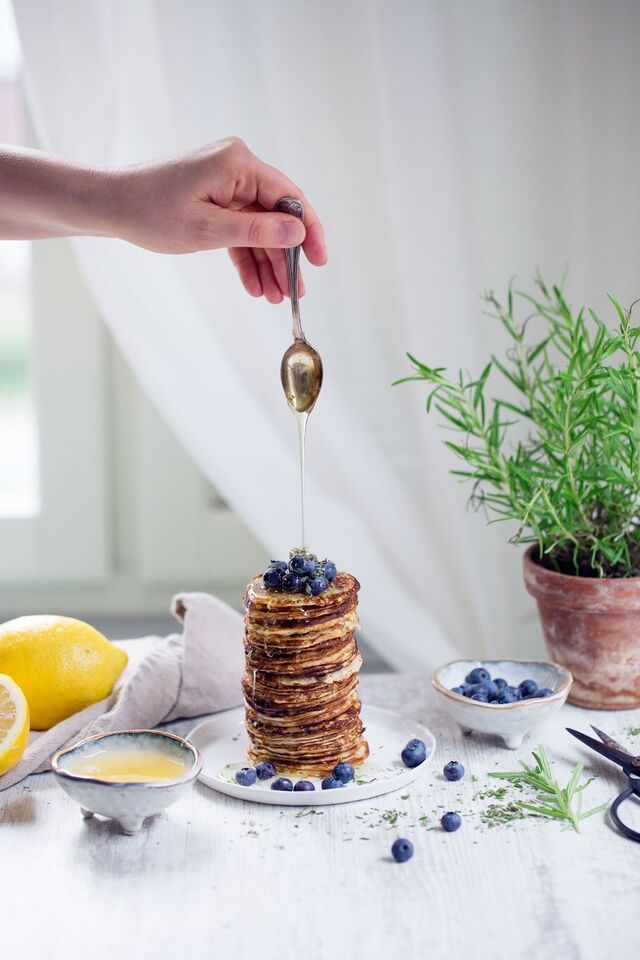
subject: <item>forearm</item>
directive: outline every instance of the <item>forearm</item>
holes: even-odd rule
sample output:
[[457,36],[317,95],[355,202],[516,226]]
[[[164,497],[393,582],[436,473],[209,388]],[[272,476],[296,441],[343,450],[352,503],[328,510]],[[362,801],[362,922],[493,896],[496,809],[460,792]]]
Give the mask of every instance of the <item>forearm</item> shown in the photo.
[[114,218],[114,191],[109,189],[116,174],[61,160],[34,150],[0,145],[0,239],[36,239],[77,235],[109,236]]

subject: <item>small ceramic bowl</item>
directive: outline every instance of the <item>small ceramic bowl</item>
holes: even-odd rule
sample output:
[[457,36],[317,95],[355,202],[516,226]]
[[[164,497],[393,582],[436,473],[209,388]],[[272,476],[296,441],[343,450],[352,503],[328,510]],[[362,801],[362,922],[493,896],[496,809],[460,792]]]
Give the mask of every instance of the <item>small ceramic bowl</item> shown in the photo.
[[[92,736],[55,754],[51,762],[52,770],[58,783],[69,796],[80,804],[83,818],[90,818],[96,813],[117,821],[125,834],[131,835],[138,832],[146,818],[160,812],[175,802],[190,788],[200,772],[202,764],[199,752],[191,743],[172,733],[153,730],[127,730]],[[112,752],[122,751],[159,752],[184,764],[185,773],[177,779],[143,782],[115,782],[70,772],[75,763],[82,757],[88,758],[105,750]]]
[[[521,744],[524,737],[532,728],[558,711],[566,701],[573,679],[569,671],[558,664],[548,661],[510,660],[457,660],[446,664],[435,670],[432,676],[432,684],[446,712],[467,733],[474,731],[496,735],[501,738],[508,748],[517,749]],[[529,678],[535,680],[539,687],[551,689],[554,693],[544,698],[534,698],[501,705],[475,701],[453,692],[452,688],[463,683],[467,674],[476,667],[484,667],[493,678],[502,677],[511,685],[516,686],[523,680]]]

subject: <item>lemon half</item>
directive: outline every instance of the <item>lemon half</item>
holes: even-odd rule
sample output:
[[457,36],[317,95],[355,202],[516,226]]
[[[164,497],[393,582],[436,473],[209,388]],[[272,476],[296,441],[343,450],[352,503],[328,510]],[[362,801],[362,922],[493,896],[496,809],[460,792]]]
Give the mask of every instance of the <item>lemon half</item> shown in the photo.
[[0,776],[12,768],[20,759],[26,747],[29,733],[29,711],[27,701],[21,689],[10,676],[0,675]]

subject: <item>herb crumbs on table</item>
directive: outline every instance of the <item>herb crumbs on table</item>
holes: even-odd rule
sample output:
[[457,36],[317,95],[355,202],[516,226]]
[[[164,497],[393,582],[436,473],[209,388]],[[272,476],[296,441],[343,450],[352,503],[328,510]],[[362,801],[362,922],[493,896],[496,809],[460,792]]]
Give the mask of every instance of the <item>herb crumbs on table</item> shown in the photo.
[[409,795],[408,794],[407,795],[403,795],[399,798],[402,800],[405,800],[409,799]]
[[640,727],[629,726],[626,731],[629,736],[633,736],[634,737],[640,736]]
[[489,827],[493,827],[509,823],[513,821],[525,819],[530,815],[519,806],[517,802],[512,801],[504,805],[495,803],[489,805],[485,810],[480,813],[480,818],[483,823]]

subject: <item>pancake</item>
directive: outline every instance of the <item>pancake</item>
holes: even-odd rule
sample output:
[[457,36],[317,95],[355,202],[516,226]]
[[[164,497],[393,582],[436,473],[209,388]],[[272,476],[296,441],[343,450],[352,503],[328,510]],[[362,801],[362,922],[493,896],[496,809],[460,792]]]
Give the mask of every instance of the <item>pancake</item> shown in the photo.
[[299,593],[283,593],[267,589],[259,576],[251,580],[245,591],[245,668],[242,685],[245,701],[245,722],[250,742],[249,761],[272,760],[279,771],[295,774],[324,776],[342,759],[355,765],[362,763],[369,753],[360,714],[361,703],[357,695],[357,675],[362,663],[355,636],[358,623],[357,608],[358,581],[347,572],[339,572],[331,585],[319,597]]

